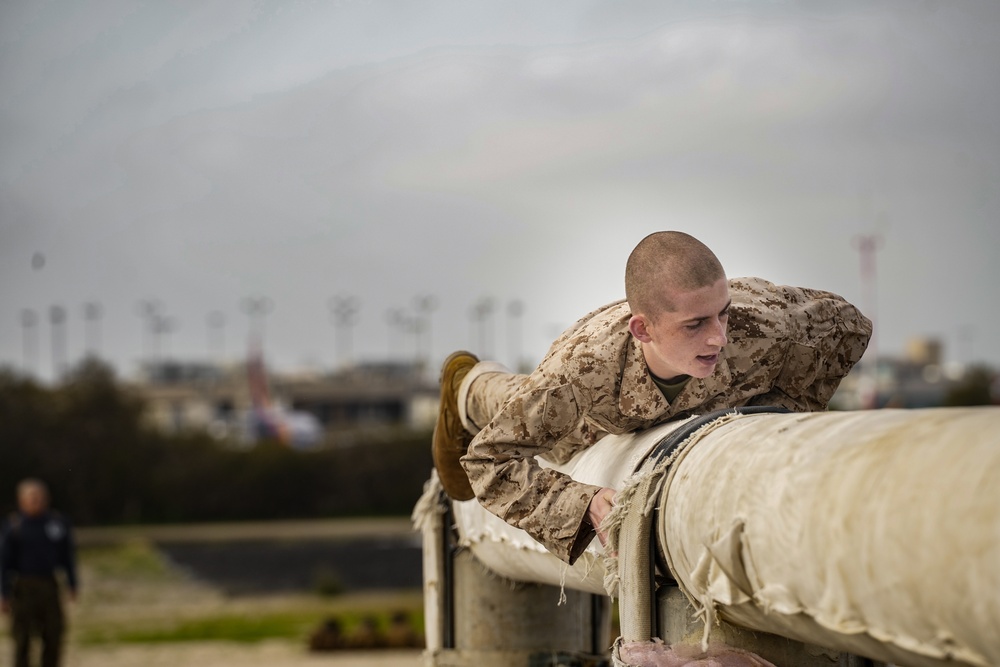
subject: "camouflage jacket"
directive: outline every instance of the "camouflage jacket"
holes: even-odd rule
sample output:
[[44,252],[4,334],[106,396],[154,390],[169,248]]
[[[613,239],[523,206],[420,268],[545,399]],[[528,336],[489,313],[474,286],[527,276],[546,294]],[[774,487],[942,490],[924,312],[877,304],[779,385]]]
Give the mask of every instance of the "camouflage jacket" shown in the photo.
[[730,280],[731,307],[727,333],[729,341],[712,376],[703,379],[691,378],[673,402],[668,402],[650,378],[640,344],[629,333],[630,309],[625,301],[613,303],[584,316],[555,341],[543,360],[488,425],[476,435],[463,462],[479,501],[490,511],[532,536],[558,557],[572,564],[596,534],[586,520],[588,505],[598,487],[577,482],[562,473],[539,467],[535,455],[560,464],[607,434],[621,434],[723,408],[746,405],[779,405],[795,411],[824,411],[840,381],[862,356],[872,333],[871,322],[847,301],[829,292],[776,285],[755,277]]

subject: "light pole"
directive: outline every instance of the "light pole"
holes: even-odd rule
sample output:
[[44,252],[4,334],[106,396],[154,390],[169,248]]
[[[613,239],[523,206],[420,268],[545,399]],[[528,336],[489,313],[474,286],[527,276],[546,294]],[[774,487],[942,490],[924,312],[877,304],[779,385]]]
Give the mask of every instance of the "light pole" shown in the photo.
[[52,305],[49,310],[49,317],[51,328],[52,360],[55,379],[59,380],[64,376],[66,369],[67,341],[66,320],[66,309],[58,305]]
[[161,314],[157,314],[150,322],[151,331],[153,335],[154,345],[154,362],[165,359],[169,356],[168,341],[167,336],[177,328],[176,321]]
[[207,322],[209,330],[209,357],[217,364],[224,363],[225,349],[225,330],[226,318],[223,312],[216,310],[209,313],[207,317]]
[[274,306],[273,301],[267,297],[245,297],[241,303],[241,308],[248,317],[248,321],[249,337],[252,345],[254,340],[263,352],[266,319],[267,315],[274,310]]
[[390,359],[396,356],[394,342],[393,331],[399,331],[399,342],[398,346],[402,352],[403,359],[407,358],[406,345],[406,339],[408,335],[414,333],[416,329],[414,318],[406,314],[402,308],[392,308],[386,311],[386,319],[388,326],[389,355]]
[[84,304],[83,313],[85,321],[85,345],[87,354],[92,355],[96,357],[100,357],[100,346],[101,334],[100,327],[102,314],[103,314],[101,305],[96,302],[88,302]]
[[23,356],[24,370],[26,374],[37,374],[38,370],[38,316],[37,312],[31,309],[22,309],[21,314],[21,323],[23,330]]
[[431,314],[437,307],[437,299],[431,295],[420,295],[415,298],[415,305],[417,314],[415,322],[417,342],[416,343],[419,368],[418,372],[422,375],[430,365],[432,350],[432,325]]
[[869,235],[857,235],[852,240],[852,245],[858,250],[860,257],[860,267],[864,305],[867,315],[872,322],[873,330],[867,352],[867,363],[870,367],[869,376],[862,389],[862,407],[868,409],[877,407],[878,395],[878,372],[877,319],[877,273],[876,252],[882,247],[882,236],[875,234]]
[[332,316],[335,332],[335,346],[338,363],[342,369],[348,367],[352,361],[352,329],[357,323],[360,304],[354,296],[336,295],[328,299],[328,308]]
[[488,358],[490,355],[490,335],[488,323],[491,316],[494,311],[495,303],[493,299],[489,297],[483,297],[473,305],[470,311],[470,316],[475,332],[474,338],[477,342],[477,353],[483,358]]
[[153,351],[155,332],[154,334],[155,327],[154,323],[161,313],[161,303],[156,299],[148,299],[139,302],[137,311],[142,321],[142,355],[147,365],[153,365],[155,354]]

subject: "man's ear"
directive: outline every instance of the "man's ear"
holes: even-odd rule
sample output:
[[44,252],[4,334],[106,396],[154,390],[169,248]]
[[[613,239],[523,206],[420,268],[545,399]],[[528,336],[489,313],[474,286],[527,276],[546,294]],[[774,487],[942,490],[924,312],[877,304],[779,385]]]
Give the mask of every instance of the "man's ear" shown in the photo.
[[645,316],[641,315],[633,315],[630,319],[628,325],[630,333],[638,340],[643,343],[647,343],[651,342],[651,337],[648,331],[647,320]]

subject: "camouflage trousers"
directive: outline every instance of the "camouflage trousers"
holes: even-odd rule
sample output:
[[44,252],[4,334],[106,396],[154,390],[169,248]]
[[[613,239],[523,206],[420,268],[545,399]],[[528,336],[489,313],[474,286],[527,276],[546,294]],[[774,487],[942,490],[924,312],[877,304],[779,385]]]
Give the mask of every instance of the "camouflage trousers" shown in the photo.
[[460,386],[458,396],[458,409],[461,420],[467,431],[474,435],[488,424],[527,376],[514,373],[502,364],[492,361],[482,361],[475,365],[464,378]]
[[54,577],[23,576],[14,581],[11,609],[11,630],[14,643],[14,667],[29,667],[29,661],[32,637],[39,637],[42,644],[41,667],[57,667],[60,661],[64,628],[64,618],[58,583]]

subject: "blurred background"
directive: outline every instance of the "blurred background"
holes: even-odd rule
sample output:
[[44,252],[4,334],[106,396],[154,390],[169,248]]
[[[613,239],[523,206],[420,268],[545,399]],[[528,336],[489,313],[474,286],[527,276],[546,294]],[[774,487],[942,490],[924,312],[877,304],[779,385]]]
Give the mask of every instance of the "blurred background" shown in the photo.
[[[129,558],[223,600],[289,593],[365,609],[351,591],[417,590],[398,607],[419,621],[419,549],[404,521],[430,471],[429,436],[436,408],[436,367],[451,350],[461,348],[530,370],[561,330],[587,311],[624,296],[623,267],[629,252],[644,235],[662,229],[687,230],[714,248],[731,277],[747,275],[840,293],[875,320],[874,345],[834,400],[839,409],[997,403],[1000,314],[994,294],[1000,273],[1000,78],[990,72],[1000,57],[1000,6],[986,0],[853,2],[439,1],[197,3],[14,1],[0,5],[0,409],[0,509],[13,508],[13,485],[26,474],[42,476],[93,552],[91,576],[128,571]],[[115,584],[80,603],[86,640],[116,647],[127,630],[111,632]],[[343,545],[382,572],[410,572],[403,582],[366,574],[332,556]],[[157,533],[157,525],[239,521],[215,532]],[[263,565],[230,566],[223,542],[244,555],[252,542]],[[138,623],[148,630],[188,612],[170,611]],[[282,636],[302,637],[317,611]],[[300,550],[281,561],[282,543]]]

